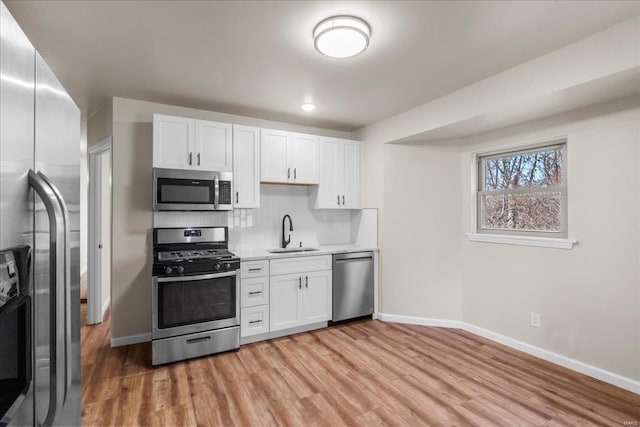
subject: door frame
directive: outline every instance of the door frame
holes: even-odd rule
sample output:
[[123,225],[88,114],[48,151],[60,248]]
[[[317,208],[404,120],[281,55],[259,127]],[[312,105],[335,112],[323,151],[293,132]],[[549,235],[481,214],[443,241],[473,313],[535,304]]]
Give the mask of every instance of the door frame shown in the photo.
[[[102,269],[100,252],[97,245],[101,240],[101,226],[103,213],[100,208],[101,198],[98,192],[102,187],[102,167],[100,155],[109,152],[112,156],[112,138],[109,137],[88,148],[88,169],[89,173],[88,204],[88,262],[87,305],[87,324],[94,324],[101,323],[106,306],[102,308],[102,288],[101,277]],[[109,219],[110,228],[109,233],[112,237],[112,218]],[[111,157],[110,179],[112,175],[113,160]],[[113,194],[110,186],[110,198],[113,203]]]

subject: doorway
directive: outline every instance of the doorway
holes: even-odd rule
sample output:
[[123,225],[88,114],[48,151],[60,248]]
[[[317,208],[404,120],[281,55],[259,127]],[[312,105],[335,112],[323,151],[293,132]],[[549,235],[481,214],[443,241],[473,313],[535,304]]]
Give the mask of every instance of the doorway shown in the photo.
[[112,196],[111,183],[112,161],[112,138],[108,138],[89,148],[88,164],[89,168],[89,182],[88,255],[87,312],[87,324],[97,324],[102,322],[111,300],[111,254]]

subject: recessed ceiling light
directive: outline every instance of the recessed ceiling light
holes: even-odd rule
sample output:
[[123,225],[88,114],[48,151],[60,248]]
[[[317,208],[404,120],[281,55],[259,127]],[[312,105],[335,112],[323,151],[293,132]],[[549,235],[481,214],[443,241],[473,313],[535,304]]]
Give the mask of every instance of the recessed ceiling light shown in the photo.
[[316,109],[316,105],[312,103],[305,103],[301,105],[301,108],[305,111],[310,112],[308,111],[312,111]]
[[317,25],[313,33],[315,49],[324,55],[334,58],[348,58],[359,54],[368,48],[371,31],[369,25],[364,21],[358,18],[349,16],[336,16],[324,20]]

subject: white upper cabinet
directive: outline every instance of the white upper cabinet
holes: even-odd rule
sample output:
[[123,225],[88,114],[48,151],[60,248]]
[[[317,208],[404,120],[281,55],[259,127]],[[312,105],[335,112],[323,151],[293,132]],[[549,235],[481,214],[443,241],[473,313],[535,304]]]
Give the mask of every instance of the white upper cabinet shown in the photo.
[[233,143],[232,134],[232,125],[230,124],[209,121],[195,120],[195,135],[194,162],[196,169],[214,171],[222,171],[231,172],[233,167],[232,161],[233,157],[232,150]]
[[361,175],[362,143],[357,141],[344,141],[343,146],[343,151],[344,155],[343,162],[338,163],[343,166],[343,173],[338,176],[344,177],[343,191],[341,199],[341,207],[349,209],[361,209]]
[[289,167],[288,150],[290,135],[288,132],[274,130],[262,129],[261,132],[261,181],[266,182],[272,182],[287,183],[291,175],[291,170]]
[[262,143],[261,168],[261,181],[275,183],[304,184],[318,184],[319,180],[318,143],[318,137],[310,135],[281,131],[262,129],[261,138]]
[[321,137],[319,142],[320,156],[320,183],[318,187],[315,208],[320,209],[361,209],[361,177],[362,147],[361,142],[334,138]]
[[293,183],[300,184],[319,184],[318,138],[317,136],[302,134],[292,134],[290,144],[290,164],[293,168],[292,173]]
[[234,208],[259,208],[260,204],[260,173],[261,167],[260,163],[261,141],[260,129],[256,127],[233,125],[233,161],[234,183],[235,192],[234,197]]
[[199,120],[188,118],[153,114],[153,167],[180,169],[192,169],[218,171],[232,171],[232,126],[229,124]]
[[195,143],[195,121],[192,119],[154,114],[153,117],[153,166],[163,168],[175,168],[180,169],[193,167],[193,154]]

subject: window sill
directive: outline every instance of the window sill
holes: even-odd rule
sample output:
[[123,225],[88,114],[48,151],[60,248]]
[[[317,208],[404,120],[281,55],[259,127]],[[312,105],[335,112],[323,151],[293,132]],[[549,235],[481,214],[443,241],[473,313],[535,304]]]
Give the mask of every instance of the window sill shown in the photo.
[[465,233],[469,241],[491,243],[514,245],[528,246],[543,247],[559,249],[572,249],[575,244],[577,244],[577,240],[573,239],[548,238],[544,237],[524,236],[501,235],[491,234]]

